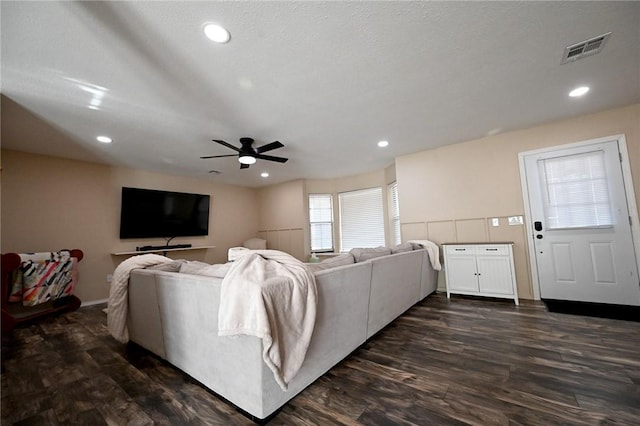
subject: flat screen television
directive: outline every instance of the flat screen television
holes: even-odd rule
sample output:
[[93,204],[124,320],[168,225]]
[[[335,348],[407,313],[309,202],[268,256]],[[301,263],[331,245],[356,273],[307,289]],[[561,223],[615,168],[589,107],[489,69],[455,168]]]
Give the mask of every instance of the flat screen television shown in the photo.
[[208,235],[210,196],[208,195],[124,187],[122,187],[120,229],[120,239],[139,238],[152,238],[156,237],[169,238],[184,236],[201,236]]

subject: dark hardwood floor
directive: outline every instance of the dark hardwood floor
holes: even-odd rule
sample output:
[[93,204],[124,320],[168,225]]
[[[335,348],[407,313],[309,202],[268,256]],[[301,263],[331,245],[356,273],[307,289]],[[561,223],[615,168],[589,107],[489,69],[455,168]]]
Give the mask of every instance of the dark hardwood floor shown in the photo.
[[[272,419],[271,425],[388,424],[442,425],[455,424],[496,425],[569,425],[573,424],[640,425],[640,324],[635,322],[550,313],[539,303],[525,303],[518,307],[508,301],[455,297],[449,302],[443,294],[434,295],[420,302],[291,401]],[[1,413],[2,425],[72,424],[147,425],[243,425],[252,423],[235,409],[173,367],[135,345],[121,346],[107,334],[104,306],[94,306],[18,328],[2,339]]]

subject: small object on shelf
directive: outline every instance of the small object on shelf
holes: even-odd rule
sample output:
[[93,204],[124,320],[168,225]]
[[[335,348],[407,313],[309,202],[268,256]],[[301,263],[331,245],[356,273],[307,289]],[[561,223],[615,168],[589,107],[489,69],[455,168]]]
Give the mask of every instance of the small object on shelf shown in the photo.
[[[136,247],[136,250],[126,251],[114,251],[110,254],[116,256],[131,255],[139,255],[143,253],[164,253],[166,256],[166,252],[181,251],[199,250],[212,249],[217,246],[193,246],[189,244],[182,244],[184,245],[171,246],[170,245],[168,249],[167,246],[148,246]],[[141,251],[141,247],[145,247],[145,249]],[[152,248],[154,247],[161,247],[159,248]]]
[[[31,254],[22,256],[16,253],[10,253],[2,254],[2,280],[1,309],[2,333],[10,332],[17,324],[29,321],[58,312],[75,311],[81,306],[81,300],[71,293],[77,281],[76,264],[82,260],[83,254],[82,250],[74,249],[49,253],[51,259],[38,261],[32,260],[47,254]],[[14,276],[28,270],[30,280],[18,277],[14,284]],[[31,276],[39,276],[38,281],[31,280]],[[47,272],[55,272],[48,275]]]
[[135,247],[137,251],[146,251],[163,250],[176,249],[185,248],[189,248],[193,246],[190,244],[173,244],[175,245],[170,245],[154,246],[148,245],[139,247]]

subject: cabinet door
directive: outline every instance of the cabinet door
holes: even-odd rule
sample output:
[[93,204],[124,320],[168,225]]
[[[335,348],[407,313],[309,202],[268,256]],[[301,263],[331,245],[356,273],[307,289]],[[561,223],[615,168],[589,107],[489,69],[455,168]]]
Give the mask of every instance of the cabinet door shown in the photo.
[[495,256],[478,256],[477,263],[480,292],[513,295],[513,289],[511,267],[511,263],[509,257]]
[[476,260],[474,256],[453,256],[447,258],[448,265],[446,269],[447,274],[446,279],[450,291],[478,292],[478,283],[476,267]]

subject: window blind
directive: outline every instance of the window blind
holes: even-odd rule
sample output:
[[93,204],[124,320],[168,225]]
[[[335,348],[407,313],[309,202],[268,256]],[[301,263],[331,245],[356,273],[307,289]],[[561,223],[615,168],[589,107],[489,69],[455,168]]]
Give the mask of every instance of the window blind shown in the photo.
[[310,232],[311,252],[327,251],[334,251],[333,240],[333,219],[332,194],[309,194],[309,210]]
[[393,241],[396,245],[401,243],[401,236],[400,223],[399,206],[397,186],[397,182],[394,182],[389,185],[389,194],[390,202],[389,204],[391,220],[391,225],[392,237]]
[[575,155],[539,160],[540,174],[543,180],[544,202],[547,229],[583,228],[590,227],[601,227],[613,225],[604,155],[602,150]]
[[340,246],[340,250],[344,252],[351,250],[353,248],[375,247],[384,245],[385,241],[382,191],[381,187],[368,189],[339,193],[340,227],[341,233]]

